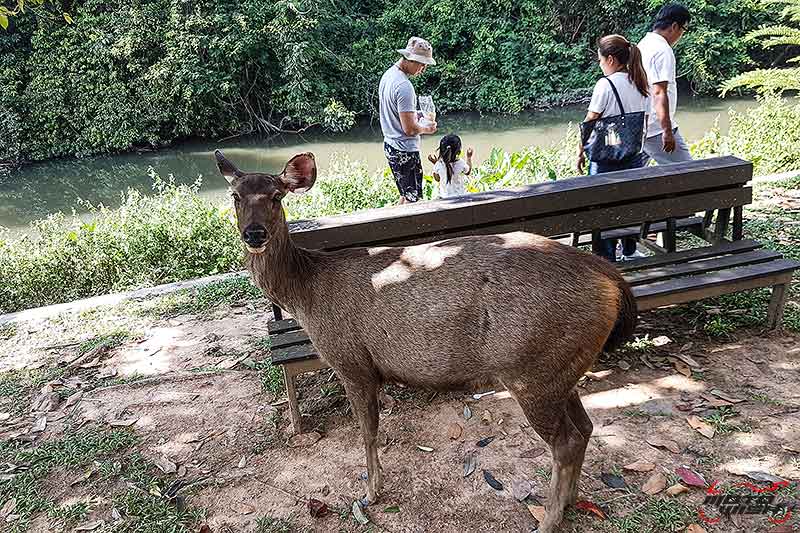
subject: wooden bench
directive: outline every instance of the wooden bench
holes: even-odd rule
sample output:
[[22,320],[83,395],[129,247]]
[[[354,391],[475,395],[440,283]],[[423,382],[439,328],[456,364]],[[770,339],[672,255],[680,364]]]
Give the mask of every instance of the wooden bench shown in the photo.
[[[743,238],[742,207],[752,202],[752,189],[746,185],[752,177],[752,164],[732,156],[541,183],[512,190],[503,190],[290,223],[293,241],[301,247],[329,250],[366,246],[411,245],[465,235],[502,233],[521,229],[548,236],[574,246],[589,245],[597,252],[602,238],[633,236],[656,255],[618,264],[625,278],[631,283],[640,311],[761,287],[773,287],[767,324],[772,329],[780,323],[789,283],[799,263],[781,258],[780,254],[764,249],[759,242]],[[307,335],[292,318],[284,319],[280,308],[273,306],[275,320],[269,324],[272,364],[283,366],[293,432],[300,432],[300,415],[295,386],[296,375],[328,367],[319,357]],[[702,246],[677,252],[677,232],[689,232],[705,241]],[[662,246],[645,238],[654,232],[661,236]]]

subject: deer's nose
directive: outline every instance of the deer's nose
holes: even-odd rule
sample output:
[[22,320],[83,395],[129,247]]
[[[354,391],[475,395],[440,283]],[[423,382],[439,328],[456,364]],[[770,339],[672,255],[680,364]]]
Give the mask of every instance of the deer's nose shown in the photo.
[[245,243],[255,248],[259,247],[265,243],[267,239],[267,232],[265,227],[257,224],[250,224],[243,232],[242,238]]

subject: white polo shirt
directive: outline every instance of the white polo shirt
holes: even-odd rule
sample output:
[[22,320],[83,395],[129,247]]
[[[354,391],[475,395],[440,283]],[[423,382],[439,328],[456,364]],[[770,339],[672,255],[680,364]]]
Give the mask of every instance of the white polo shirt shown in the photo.
[[[675,116],[677,107],[676,60],[673,50],[665,38],[655,32],[649,32],[638,44],[642,57],[643,65],[646,72],[651,89],[651,96],[653,93],[652,88],[655,83],[668,82],[667,93],[669,101],[669,113],[673,129],[677,127]],[[664,133],[655,109],[655,100],[651,97],[651,110],[649,117],[648,130],[646,135],[648,138]]]

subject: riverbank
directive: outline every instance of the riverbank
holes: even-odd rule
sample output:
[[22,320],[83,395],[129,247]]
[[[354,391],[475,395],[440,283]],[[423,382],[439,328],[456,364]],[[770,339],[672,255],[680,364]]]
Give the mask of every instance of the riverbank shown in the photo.
[[[87,213],[85,205],[77,203],[78,197],[94,205],[102,204],[112,208],[121,205],[121,193],[130,187],[144,195],[153,193],[150,170],[163,177],[172,175],[178,184],[192,184],[200,175],[204,179],[198,194],[213,203],[225,200],[227,184],[218,177],[213,158],[213,149],[222,149],[236,158],[244,169],[278,173],[287,160],[300,151],[315,152],[320,175],[329,175],[342,158],[361,162],[367,174],[381,171],[386,167],[379,124],[366,122],[346,133],[338,134],[316,132],[300,135],[280,136],[267,141],[262,137],[238,138],[222,142],[192,141],[177,147],[160,150],[81,159],[65,159],[31,165],[10,175],[0,176],[0,225],[19,235],[29,232],[29,223],[57,212],[68,214],[75,210],[78,214]],[[440,121],[441,134],[455,132],[461,136],[465,145],[475,148],[477,165],[487,160],[495,147],[512,154],[533,146],[549,148],[575,130],[585,114],[584,106],[571,106],[542,111],[524,112],[514,116],[471,113],[445,114]],[[752,99],[687,98],[682,100],[678,119],[685,137],[690,141],[701,140],[718,119],[721,134],[727,134],[729,125],[728,109],[743,113],[758,104]],[[440,135],[423,138],[422,153],[432,153],[437,149]]]

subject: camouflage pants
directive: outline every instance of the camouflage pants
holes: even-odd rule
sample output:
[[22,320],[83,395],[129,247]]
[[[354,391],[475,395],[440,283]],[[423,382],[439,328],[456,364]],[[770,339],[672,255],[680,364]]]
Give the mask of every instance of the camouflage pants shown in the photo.
[[396,185],[401,196],[405,198],[407,202],[416,202],[422,198],[422,166],[419,152],[405,152],[399,150],[384,142],[384,152],[391,170],[395,179]]

